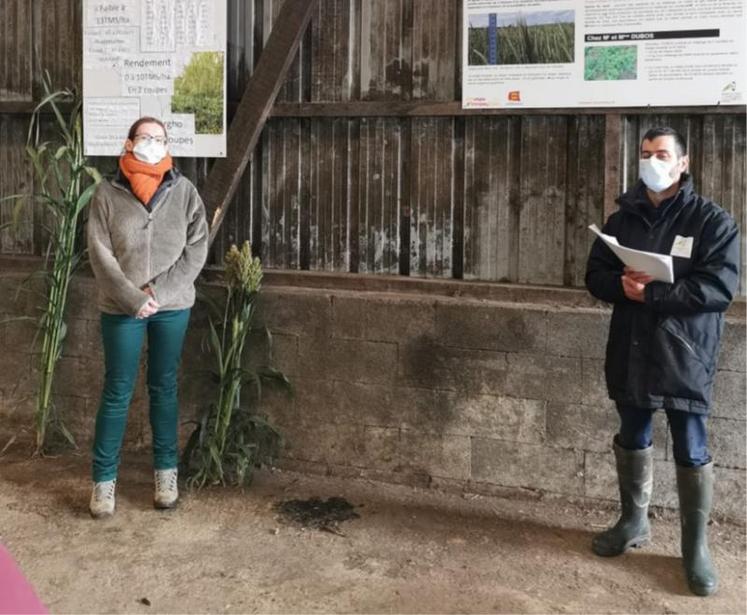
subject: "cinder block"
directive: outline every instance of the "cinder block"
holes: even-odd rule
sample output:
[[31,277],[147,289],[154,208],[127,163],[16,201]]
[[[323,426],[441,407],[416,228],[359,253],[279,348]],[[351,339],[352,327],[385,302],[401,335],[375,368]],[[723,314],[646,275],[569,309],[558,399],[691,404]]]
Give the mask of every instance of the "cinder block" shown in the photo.
[[31,355],[24,354],[6,350],[5,352],[0,352],[0,391],[6,398],[23,396],[33,391],[34,387],[31,380],[35,380],[35,374],[32,370],[31,361]]
[[82,448],[87,447],[88,443],[93,441],[95,426],[96,413],[99,405],[86,398],[56,395],[54,399],[55,405],[65,425],[74,437],[77,445]]
[[275,333],[322,338],[330,337],[332,328],[331,295],[316,291],[291,289],[265,288],[259,296],[258,309],[258,322],[264,323]]
[[436,436],[415,431],[390,428],[367,427],[366,432],[366,461],[369,468],[398,474],[421,475],[466,480],[470,478],[470,438],[463,436]]
[[63,357],[77,357],[96,358],[101,365],[103,365],[103,347],[100,335],[99,336],[100,325],[94,321],[77,318],[73,318],[66,321],[67,331],[65,339],[63,343]]
[[393,383],[396,377],[397,365],[397,344],[385,342],[374,342],[361,340],[325,339],[302,337],[299,340],[299,365],[302,365],[306,376],[328,380],[341,380],[351,382],[376,383]]
[[22,282],[19,276],[0,273],[0,314],[17,314],[22,311],[22,307],[16,299],[19,285]]
[[718,363],[718,369],[725,370],[743,372],[747,371],[747,325],[743,322],[727,319],[721,342],[721,350]]
[[265,387],[263,390],[262,399],[255,410],[261,414],[266,415],[271,423],[276,426],[287,425],[306,418],[302,410],[297,405],[297,395],[289,395],[285,392],[275,388],[269,388]]
[[26,280],[27,275],[0,275],[0,314],[30,317],[37,320],[46,304],[46,297],[43,280],[39,277]]
[[469,395],[494,394],[505,394],[505,383],[508,369],[507,354],[502,352],[455,348],[441,345],[430,339],[424,338],[417,338],[412,340],[403,340],[399,346],[400,374],[404,383],[429,388],[457,390]]
[[654,484],[651,504],[669,508],[678,509],[679,506],[676,483],[676,474],[674,462],[670,460],[664,461],[660,460],[656,460],[654,464]]
[[435,334],[435,300],[421,299],[417,300],[404,297],[394,297],[390,299],[378,301],[366,312],[365,324],[365,334],[367,339],[378,341],[384,341],[399,342],[403,340],[419,338],[432,338]]
[[575,404],[569,404],[549,403],[547,409],[547,440],[549,445],[565,448],[573,448],[588,451],[607,452],[611,450],[613,437],[617,431],[619,424],[617,413],[607,405],[590,406]]
[[713,510],[715,514],[723,516],[738,524],[743,525],[747,516],[745,493],[747,489],[747,473],[741,469],[733,469],[721,468],[717,466],[714,470],[715,481]]
[[285,374],[291,380],[295,378],[300,374],[302,370],[298,363],[298,337],[291,335],[275,334],[272,336],[273,344],[269,364],[274,368],[279,370]]
[[547,313],[543,310],[524,305],[512,307],[496,304],[488,304],[465,300],[465,301],[440,302],[436,304],[436,338],[444,345],[457,347],[510,352],[545,352],[547,347]]
[[609,397],[605,379],[604,366],[604,360],[583,358],[581,361],[582,377],[582,404],[589,406],[615,408],[614,403]]
[[281,430],[286,447],[282,456],[297,460],[329,464],[336,464],[348,466],[361,466],[364,458],[365,446],[364,427],[339,423],[334,424],[309,421],[299,421],[292,424],[282,425]]
[[671,437],[666,413],[662,411],[655,411],[653,418],[653,434],[654,458],[662,460],[666,459],[668,460],[672,458]]
[[[9,317],[14,320],[9,320],[0,326],[3,330],[3,336],[5,352],[21,354],[28,354],[33,352],[38,349],[41,343],[41,336],[36,337],[37,327],[37,322],[21,315],[14,314]],[[0,316],[0,322],[5,318]]]
[[474,397],[458,397],[456,404],[454,422],[446,427],[449,433],[461,434],[522,443],[541,443],[545,436],[545,401],[483,395]]
[[180,405],[202,408],[215,400],[217,393],[217,386],[214,382],[212,376],[206,371],[199,372],[189,369],[187,365],[183,365],[181,369],[181,374],[178,378],[179,386],[179,394]]
[[718,371],[715,376],[713,397],[714,398],[712,415],[715,417],[745,420],[747,411],[747,377],[746,373],[727,371]]
[[472,480],[504,486],[546,490],[552,492],[570,495],[581,495],[583,491],[583,454],[579,451],[536,445],[515,443],[482,438],[472,438]]
[[548,354],[563,357],[578,357],[600,359],[604,359],[609,326],[610,313],[606,311],[581,309],[548,313]]
[[603,453],[588,451],[584,452],[584,483],[583,492],[585,496],[593,498],[615,501],[619,500],[619,495],[617,477],[614,454],[611,452]]
[[298,336],[271,332],[269,339],[264,331],[256,331],[247,338],[244,351],[245,363],[252,369],[264,366],[270,366],[283,372],[289,379],[297,374],[298,366]]
[[747,468],[745,446],[747,437],[745,421],[716,418],[709,420],[709,448],[714,461],[721,466],[740,469]]
[[59,395],[73,397],[96,398],[100,395],[103,385],[104,371],[101,364],[95,364],[87,359],[63,356],[58,362],[55,373],[53,388],[55,395]]
[[544,400],[567,403],[580,403],[582,398],[582,384],[581,358],[552,357],[545,355],[510,353],[508,357],[508,370],[505,387],[506,394],[514,397]]
[[100,312],[97,303],[97,286],[95,280],[90,277],[79,275],[73,276],[68,291],[68,298],[66,310],[66,317],[75,319],[94,320],[99,318]]
[[[336,422],[354,424],[359,413],[366,411],[362,408],[347,408],[345,404],[340,404],[335,393],[335,382],[304,377],[297,379],[294,383],[294,392],[293,405],[283,404],[281,396],[274,396],[275,400],[273,404],[272,415],[283,424],[300,421],[309,422],[332,423]],[[346,412],[341,412],[341,408],[345,408]]]
[[423,338],[432,338],[435,334],[435,301],[397,296],[390,297],[379,295],[357,296],[339,295],[332,298],[333,322],[333,336],[345,338],[359,338],[374,341],[400,342]]
[[365,297],[353,296],[346,294],[335,295],[331,298],[332,320],[332,337],[363,339],[366,337],[365,333],[366,325],[365,320],[367,312],[371,309],[371,302]]
[[[453,392],[441,390],[398,386],[391,390],[390,402],[390,409],[377,408],[368,410],[380,425],[384,425],[411,429],[424,432],[445,434],[449,432],[449,427],[457,419],[456,396]],[[370,421],[369,425],[378,424]]]

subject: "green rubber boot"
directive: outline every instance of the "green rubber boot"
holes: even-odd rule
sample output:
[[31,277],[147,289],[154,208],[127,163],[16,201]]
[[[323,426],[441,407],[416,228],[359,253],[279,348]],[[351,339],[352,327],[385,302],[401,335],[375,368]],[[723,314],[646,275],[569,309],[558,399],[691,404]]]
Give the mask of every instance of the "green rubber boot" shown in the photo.
[[648,508],[651,498],[653,482],[653,446],[639,450],[630,450],[622,448],[615,441],[614,450],[616,460],[621,506],[621,517],[614,526],[594,537],[591,547],[596,555],[607,557],[620,555],[630,548],[637,548],[647,543],[650,539],[650,528],[648,518]]
[[718,589],[718,575],[709,552],[707,540],[707,529],[713,498],[713,463],[697,467],[676,466],[677,483],[680,506],[681,530],[681,546],[683,563],[690,591],[699,596],[709,596]]

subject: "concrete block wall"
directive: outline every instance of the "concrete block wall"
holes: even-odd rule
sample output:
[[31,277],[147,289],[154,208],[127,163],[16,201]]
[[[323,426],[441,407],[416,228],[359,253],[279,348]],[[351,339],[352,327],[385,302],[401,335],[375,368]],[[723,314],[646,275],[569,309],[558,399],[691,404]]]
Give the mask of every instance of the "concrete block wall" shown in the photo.
[[[533,497],[547,494],[594,502],[617,501],[611,442],[617,426],[615,408],[606,397],[602,372],[609,310],[550,301],[526,303],[444,296],[440,294],[342,290],[267,285],[262,294],[260,315],[273,332],[275,365],[289,376],[297,390],[294,399],[268,393],[264,409],[284,434],[286,445],[279,465],[307,472],[369,477],[379,480],[476,492]],[[716,509],[722,516],[745,520],[745,432],[746,394],[744,317],[729,316],[716,383],[716,401],[710,422],[712,451],[718,470]],[[75,280],[70,311],[68,339],[57,384],[57,401],[81,443],[91,437],[104,369],[93,281],[82,275]],[[0,329],[0,415],[7,426],[29,426],[34,382],[34,356],[29,349],[34,327],[22,322]],[[188,420],[209,398],[209,390],[195,374],[209,360],[202,348],[206,319],[198,306],[185,346],[181,387],[182,416]],[[655,505],[677,507],[671,443],[663,413],[657,413],[655,427],[656,463]],[[147,398],[141,373],[131,410],[126,445],[146,455],[150,438],[147,420]],[[33,314],[32,299],[11,300],[20,275],[0,275],[0,314]]]
[[[398,482],[441,485],[448,488],[490,493],[548,493],[580,499],[616,501],[617,491],[611,444],[618,418],[604,386],[603,363],[609,316],[607,309],[384,293],[270,288],[265,293],[263,307],[268,323],[283,346],[281,366],[290,373],[298,392],[293,402],[274,398],[269,412],[285,434],[289,445],[284,458],[297,468],[335,474],[355,474]],[[711,446],[718,470],[717,509],[723,516],[745,518],[745,325],[742,319],[729,317],[716,383],[716,400],[711,420]],[[656,474],[655,505],[677,506],[671,441],[663,412],[655,418]]]

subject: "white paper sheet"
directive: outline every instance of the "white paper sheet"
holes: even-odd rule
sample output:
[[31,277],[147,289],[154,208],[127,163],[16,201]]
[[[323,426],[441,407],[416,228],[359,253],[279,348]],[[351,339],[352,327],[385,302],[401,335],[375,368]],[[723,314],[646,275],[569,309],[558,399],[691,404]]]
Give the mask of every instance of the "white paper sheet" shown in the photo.
[[620,245],[615,237],[602,233],[596,225],[592,224],[588,228],[604,241],[608,247],[612,250],[625,265],[633,269],[647,274],[654,278],[654,280],[670,283],[674,283],[673,264],[672,256],[667,255],[642,251],[629,248]]

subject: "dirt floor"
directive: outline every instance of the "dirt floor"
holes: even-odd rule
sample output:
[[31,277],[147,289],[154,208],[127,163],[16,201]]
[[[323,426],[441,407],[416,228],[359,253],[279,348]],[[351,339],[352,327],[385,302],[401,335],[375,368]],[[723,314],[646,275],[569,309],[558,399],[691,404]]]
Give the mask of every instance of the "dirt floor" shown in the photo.
[[[184,497],[179,510],[162,514],[151,509],[152,483],[145,455],[129,453],[123,461],[116,517],[101,523],[87,515],[88,465],[84,455],[33,460],[14,446],[0,458],[0,541],[9,549],[52,613],[342,613],[745,613],[745,529],[720,523],[712,526],[712,543],[722,579],[720,593],[706,600],[688,595],[678,556],[678,525],[673,514],[653,519],[654,545],[617,558],[599,559],[589,551],[591,536],[613,518],[613,513],[585,510],[561,503],[449,495],[370,482],[302,476],[284,472],[262,473],[250,491],[212,490]],[[342,496],[354,504],[360,518],[340,523],[338,533],[283,523],[274,509],[279,501],[315,497]]]

